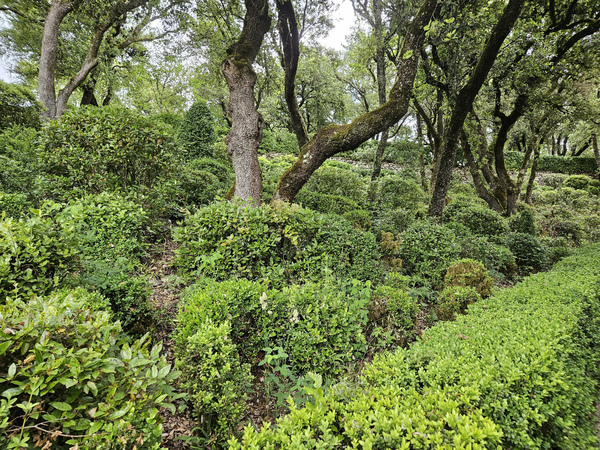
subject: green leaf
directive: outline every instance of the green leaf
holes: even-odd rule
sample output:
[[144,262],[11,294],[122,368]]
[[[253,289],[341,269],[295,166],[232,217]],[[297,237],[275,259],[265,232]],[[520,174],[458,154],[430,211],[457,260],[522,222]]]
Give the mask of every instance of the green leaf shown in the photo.
[[16,367],[15,363],[14,363],[10,365],[8,371],[8,379],[12,379],[15,376],[16,372]]
[[410,50],[406,52],[405,52],[402,58],[405,60],[409,59],[413,56],[413,52],[414,51]]
[[109,415],[108,418],[110,420],[114,420],[119,418],[127,414],[128,410],[124,409],[123,410],[119,410]]
[[50,405],[56,409],[62,411],[71,411],[72,409],[71,405],[68,404],[63,402],[51,402]]

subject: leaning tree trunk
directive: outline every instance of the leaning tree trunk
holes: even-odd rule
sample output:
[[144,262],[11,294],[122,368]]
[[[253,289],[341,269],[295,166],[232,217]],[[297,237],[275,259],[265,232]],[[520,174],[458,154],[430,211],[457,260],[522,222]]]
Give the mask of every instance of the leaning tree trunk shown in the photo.
[[319,130],[316,134],[302,149],[298,160],[282,175],[277,186],[273,199],[291,202],[313,173],[329,158],[341,152],[353,150],[361,144],[396,123],[405,115],[408,110],[414,80],[418,64],[418,53],[423,42],[425,33],[423,29],[429,22],[437,6],[437,0],[425,0],[420,10],[414,19],[405,37],[402,53],[404,58],[398,67],[396,81],[390,92],[389,99],[385,104],[377,109],[364,114],[355,119],[352,123],[345,125],[329,125]]
[[597,137],[597,133],[593,133],[592,136],[592,145],[593,149],[594,157],[596,161],[598,168],[600,168],[600,153],[598,145]]
[[261,115],[256,109],[254,99],[254,88],[257,78],[252,65],[260,49],[265,35],[270,30],[271,20],[268,13],[268,0],[245,0],[246,12],[243,29],[238,41],[227,50],[227,56],[222,65],[222,72],[226,80],[230,94],[228,112],[232,122],[232,128],[226,139],[227,151],[232,160],[235,174],[235,181],[233,194],[246,202],[252,200],[260,202],[262,197],[262,175],[258,160],[258,148],[261,142],[264,123]]
[[473,103],[495,61],[501,46],[516,22],[523,8],[525,0],[510,0],[492,31],[475,68],[467,83],[459,92],[444,139],[441,150],[440,166],[435,178],[435,183],[428,211],[428,215],[441,218],[445,204],[446,195],[449,187],[459,139],[467,115],[472,108]]

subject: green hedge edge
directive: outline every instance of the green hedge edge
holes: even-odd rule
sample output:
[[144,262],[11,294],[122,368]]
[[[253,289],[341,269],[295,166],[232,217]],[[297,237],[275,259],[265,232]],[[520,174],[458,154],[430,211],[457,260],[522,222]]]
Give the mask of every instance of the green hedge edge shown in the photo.
[[258,432],[251,426],[246,428],[240,442],[233,438],[229,441],[230,449],[269,449],[360,448],[364,449],[461,448],[598,449],[594,403],[597,399],[600,362],[600,245],[590,245],[558,263],[552,271],[532,276],[510,290],[502,290],[494,296],[473,306],[454,322],[443,322],[425,332],[421,340],[410,348],[382,355],[366,366],[358,383],[338,383],[325,396],[318,386],[310,392],[315,399],[304,408],[294,408],[273,427],[265,426]]

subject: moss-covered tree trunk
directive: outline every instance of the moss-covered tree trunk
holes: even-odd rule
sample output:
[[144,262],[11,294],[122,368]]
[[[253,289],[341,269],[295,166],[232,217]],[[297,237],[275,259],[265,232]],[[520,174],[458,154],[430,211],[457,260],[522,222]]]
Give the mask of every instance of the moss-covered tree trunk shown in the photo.
[[313,173],[329,158],[341,152],[352,150],[367,140],[398,122],[406,113],[408,109],[414,80],[418,64],[418,58],[419,50],[423,42],[425,33],[423,29],[430,21],[437,6],[437,0],[425,0],[420,10],[414,19],[405,37],[402,53],[404,59],[398,64],[397,77],[395,83],[390,92],[388,101],[377,109],[364,114],[355,119],[352,123],[344,125],[329,125],[319,130],[316,134],[302,149],[298,160],[282,175],[277,186],[273,199],[291,202]]
[[245,201],[253,200],[260,202],[262,195],[262,175],[258,160],[258,148],[261,142],[264,123],[262,117],[255,107],[254,94],[254,88],[257,78],[252,65],[260,49],[265,35],[270,30],[271,20],[268,12],[268,0],[245,0],[246,11],[242,33],[239,38],[227,51],[227,56],[222,65],[222,72],[226,80],[230,94],[228,112],[232,122],[232,128],[226,139],[227,151],[232,160],[235,174],[235,182],[233,195]]

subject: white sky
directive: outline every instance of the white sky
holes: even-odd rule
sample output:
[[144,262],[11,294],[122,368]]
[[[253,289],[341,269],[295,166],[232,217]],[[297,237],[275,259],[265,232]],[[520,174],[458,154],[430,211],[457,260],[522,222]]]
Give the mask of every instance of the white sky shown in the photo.
[[335,28],[330,32],[327,38],[320,39],[321,44],[339,51],[339,50],[343,50],[343,45],[346,44],[346,36],[351,33],[351,28],[356,24],[356,19],[352,5],[351,0],[334,0],[339,6],[337,11],[334,16],[334,24]]

